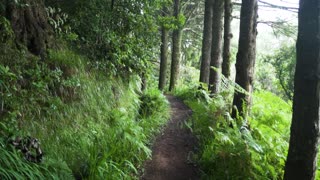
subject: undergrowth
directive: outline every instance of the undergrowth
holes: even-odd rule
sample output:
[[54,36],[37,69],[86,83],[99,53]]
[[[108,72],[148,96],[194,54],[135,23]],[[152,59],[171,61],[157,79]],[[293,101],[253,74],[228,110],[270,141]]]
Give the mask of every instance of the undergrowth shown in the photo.
[[[0,135],[7,138],[1,138],[0,155],[0,162],[5,165],[0,167],[0,179],[70,179],[74,178],[91,179],[137,179],[142,169],[143,162],[151,156],[150,144],[152,139],[159,131],[161,126],[165,123],[169,116],[168,103],[164,96],[157,90],[149,89],[145,92],[140,92],[140,78],[133,76],[124,80],[107,77],[105,73],[87,66],[86,58],[77,55],[69,50],[51,51],[45,61],[19,51],[12,52],[9,47],[1,57],[0,73],[1,79],[1,112]],[[41,147],[44,153],[43,163],[38,164],[27,162],[20,153],[10,146],[7,140],[18,136],[24,137],[29,136],[38,138],[41,143]]]
[[254,93],[254,102],[249,119],[249,125],[245,125],[239,120],[233,120],[230,116],[229,111],[231,107],[231,100],[227,94],[222,93],[211,98],[206,91],[202,90],[189,89],[175,92],[177,95],[184,99],[187,104],[193,111],[194,127],[193,131],[200,141],[200,151],[195,157],[201,167],[203,179],[282,179],[286,156],[288,147],[289,131],[291,115],[291,105],[280,98],[269,92],[261,91]]

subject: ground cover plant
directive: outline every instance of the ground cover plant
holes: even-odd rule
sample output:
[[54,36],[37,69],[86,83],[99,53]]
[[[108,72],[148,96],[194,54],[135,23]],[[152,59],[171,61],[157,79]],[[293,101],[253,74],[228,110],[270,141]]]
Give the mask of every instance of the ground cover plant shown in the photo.
[[265,91],[259,91],[254,94],[254,104],[251,110],[251,115],[248,119],[249,124],[245,125],[243,120],[235,120],[231,118],[229,112],[230,108],[230,98],[223,93],[210,98],[208,92],[194,88],[186,90],[177,91],[177,95],[184,99],[194,112],[193,119],[193,131],[200,140],[200,152],[194,157],[200,164],[203,176],[203,179],[279,179],[283,177],[284,164],[287,153],[289,134],[289,127],[291,115],[291,104],[284,101],[272,93]]

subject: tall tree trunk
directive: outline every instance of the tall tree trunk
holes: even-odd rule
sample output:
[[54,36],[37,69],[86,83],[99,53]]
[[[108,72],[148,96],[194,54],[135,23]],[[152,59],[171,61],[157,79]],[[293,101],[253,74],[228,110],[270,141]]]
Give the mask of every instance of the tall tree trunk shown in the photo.
[[114,7],[115,0],[111,0],[111,11],[113,11]]
[[222,20],[224,9],[224,0],[215,0],[213,7],[212,29],[212,38],[211,55],[211,59],[210,66],[214,67],[215,69],[210,68],[209,87],[210,91],[214,94],[218,92],[219,90],[220,76],[220,72],[222,60],[221,58],[222,54],[222,38],[223,24]]
[[[171,71],[170,82],[169,91],[170,91],[174,90],[176,85],[179,74],[180,59],[181,47],[181,43],[182,31],[180,26],[178,26],[178,28],[173,31],[172,40],[172,54]],[[177,20],[179,17],[179,12],[180,0],[174,0],[174,16]]]
[[[257,24],[257,11],[258,7],[257,4],[257,0],[242,0],[241,12],[240,17],[240,27],[239,44],[236,63],[236,83],[240,85],[243,89],[247,91],[248,93],[235,92],[233,101],[233,105],[237,108],[239,115],[245,119],[251,104],[251,96],[253,84],[254,67],[255,63],[256,55],[256,38],[257,32],[256,28]],[[232,115],[233,119],[237,117],[237,114],[236,110],[233,110]]]
[[294,84],[293,113],[289,150],[285,168],[284,180],[299,179],[306,179],[310,180],[315,178],[318,145],[319,141],[319,122],[320,82],[319,78],[320,70],[320,58],[319,54],[320,50],[320,8],[320,1],[312,0],[300,0],[298,34],[298,38],[296,47],[297,51],[297,61]]
[[[167,68],[168,60],[168,37],[169,33],[168,28],[167,30],[163,24],[161,31],[161,49],[160,66],[159,84],[159,87],[158,85],[159,90],[163,91],[166,85]],[[163,13],[162,15],[163,17],[166,16],[166,7],[163,7]]]
[[225,9],[224,24],[224,37],[223,54],[222,73],[226,78],[229,78],[230,76],[230,64],[231,66],[230,57],[230,49],[232,36],[233,36],[231,32],[232,11],[232,4],[231,0],[225,0],[224,9]]
[[20,5],[13,1],[9,1],[6,6],[6,16],[10,21],[16,38],[17,44],[22,44],[27,47],[30,52],[36,55],[44,55],[47,48],[52,38],[52,34],[53,32],[49,24],[48,25],[48,20],[43,0],[26,0],[22,2],[25,5]]
[[203,33],[202,46],[201,66],[200,73],[200,82],[202,82],[208,84],[209,84],[210,60],[211,62],[211,52],[212,32],[212,22],[213,6],[214,0],[206,0],[205,2],[205,6],[204,25]]

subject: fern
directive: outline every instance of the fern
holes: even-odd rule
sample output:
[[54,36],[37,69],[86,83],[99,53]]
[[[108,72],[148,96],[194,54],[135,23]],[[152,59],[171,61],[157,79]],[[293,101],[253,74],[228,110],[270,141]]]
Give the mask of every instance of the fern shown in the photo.
[[[228,93],[223,92],[209,100],[204,100],[203,96],[196,96],[199,90],[192,89],[188,91],[180,92],[180,97],[184,98],[193,111],[194,126],[193,131],[200,140],[200,151],[196,156],[203,172],[203,179],[281,179],[283,176],[283,170],[288,144],[289,121],[291,114],[291,108],[290,103],[287,103],[274,95],[268,92],[261,91],[254,94],[254,105],[252,108],[252,113],[248,120],[249,127],[243,125],[241,121],[236,121],[231,118],[229,113],[230,105],[230,98]],[[230,128],[231,123],[234,128]]]

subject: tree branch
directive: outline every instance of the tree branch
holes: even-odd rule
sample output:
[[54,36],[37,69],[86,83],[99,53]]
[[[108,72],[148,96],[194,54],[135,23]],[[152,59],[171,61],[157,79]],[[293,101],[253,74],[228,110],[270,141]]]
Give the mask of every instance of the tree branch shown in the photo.
[[196,31],[191,28],[184,28],[183,31],[187,31],[192,33],[198,37],[200,38],[201,36],[202,38],[201,34],[200,34]]
[[[258,5],[260,7],[273,8],[283,10],[289,11],[294,13],[298,13],[299,8],[293,7],[281,6],[273,4],[259,0],[260,3],[263,3]],[[233,4],[237,6],[241,6],[243,4],[234,2]]]
[[299,8],[296,7],[284,6],[277,5],[270,3],[260,0],[258,0],[259,2],[266,5],[271,7],[280,9],[285,10],[289,10],[293,11],[298,12]]

